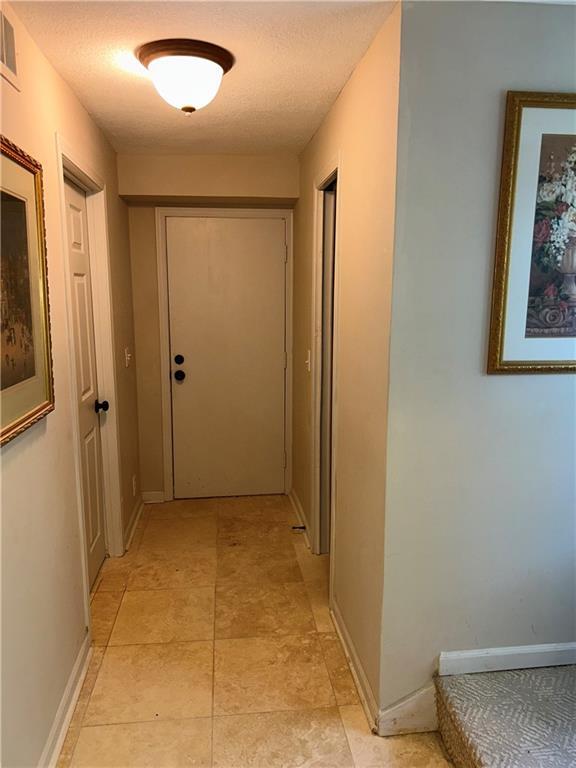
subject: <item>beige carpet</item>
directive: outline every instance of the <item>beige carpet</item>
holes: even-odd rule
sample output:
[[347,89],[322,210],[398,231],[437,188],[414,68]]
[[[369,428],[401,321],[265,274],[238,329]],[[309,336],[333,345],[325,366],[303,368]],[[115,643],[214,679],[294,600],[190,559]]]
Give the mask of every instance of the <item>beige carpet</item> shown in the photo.
[[576,666],[556,667],[441,677],[436,680],[439,727],[446,749],[457,768],[576,768]]

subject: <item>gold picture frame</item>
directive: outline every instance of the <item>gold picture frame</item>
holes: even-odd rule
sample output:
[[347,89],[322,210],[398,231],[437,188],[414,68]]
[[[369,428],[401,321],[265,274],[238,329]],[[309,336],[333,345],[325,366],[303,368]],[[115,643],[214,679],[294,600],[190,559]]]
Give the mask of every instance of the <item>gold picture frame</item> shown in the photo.
[[55,409],[48,290],[42,166],[6,137],[0,135],[1,165],[1,262],[0,393],[1,417],[0,444],[5,445]]
[[[562,292],[565,280],[551,262],[560,259],[561,242],[551,237],[564,226],[564,214],[569,208],[569,217],[576,211],[576,198],[568,205],[552,192],[560,187],[561,173],[576,173],[576,159],[572,147],[576,147],[576,94],[509,91],[507,95],[491,310],[487,372],[491,374],[576,373],[576,298],[572,293],[576,278],[572,275],[569,298]],[[569,239],[570,248],[576,247],[576,240]]]

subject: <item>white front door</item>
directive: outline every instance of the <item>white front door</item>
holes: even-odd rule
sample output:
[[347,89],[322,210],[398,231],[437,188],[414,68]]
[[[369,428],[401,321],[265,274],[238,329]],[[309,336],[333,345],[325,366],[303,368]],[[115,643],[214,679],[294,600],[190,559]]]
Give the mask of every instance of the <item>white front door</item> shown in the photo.
[[285,218],[235,218],[231,212],[230,217],[168,217],[166,224],[172,387],[174,490],[175,498],[284,493],[285,489],[286,243]]
[[106,546],[104,528],[104,503],[101,441],[99,417],[95,409],[98,394],[97,370],[96,363],[89,246],[85,195],[72,185],[66,182],[65,187],[68,243],[68,261],[76,370],[76,399],[80,430],[82,488],[89,580],[92,585],[106,555]]

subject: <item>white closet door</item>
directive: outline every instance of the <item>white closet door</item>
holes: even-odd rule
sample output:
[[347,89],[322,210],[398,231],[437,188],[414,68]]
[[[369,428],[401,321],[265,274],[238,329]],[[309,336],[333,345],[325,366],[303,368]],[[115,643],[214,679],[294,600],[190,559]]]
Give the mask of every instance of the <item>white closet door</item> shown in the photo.
[[98,395],[98,386],[96,360],[89,246],[85,195],[67,182],[65,188],[67,219],[69,280],[72,303],[74,344],[76,367],[76,399],[79,417],[81,448],[82,487],[89,579],[92,585],[105,557],[106,549],[104,526],[104,505],[102,455],[99,417],[94,409]]

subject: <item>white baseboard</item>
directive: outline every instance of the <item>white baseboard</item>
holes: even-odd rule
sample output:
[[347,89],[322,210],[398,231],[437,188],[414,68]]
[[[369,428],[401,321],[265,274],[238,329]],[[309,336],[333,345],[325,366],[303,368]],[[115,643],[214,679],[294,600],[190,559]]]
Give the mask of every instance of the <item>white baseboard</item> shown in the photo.
[[369,723],[374,723],[373,732],[380,736],[389,736],[410,733],[427,732],[437,730],[437,722],[434,684],[430,684],[410,695],[386,709],[379,710],[377,702],[369,682],[337,604],[333,603],[330,608],[333,621],[344,648],[359,695]]
[[367,718],[370,724],[374,724],[374,729],[377,723],[378,713],[378,705],[369,682],[337,604],[333,603],[330,607],[332,619],[345,651],[356,686]]
[[306,520],[300,500],[294,489],[291,489],[288,496],[299,522],[304,528],[303,534],[307,547],[311,550],[311,546],[308,532],[308,528]]
[[165,496],[164,491],[142,491],[142,499],[145,504],[152,503],[163,503],[165,500]]
[[378,736],[389,736],[413,733],[436,731],[438,727],[435,697],[435,689],[433,684],[429,684],[389,707],[380,711],[378,715],[377,728]]
[[139,499],[136,504],[132,513],[130,522],[128,528],[128,532],[126,537],[125,546],[125,550],[128,550],[130,548],[135,531],[139,520],[143,510],[143,502]]
[[442,652],[439,657],[438,672],[439,676],[542,667],[576,664],[576,642],[568,643],[534,645],[459,651]]
[[47,740],[38,764],[38,768],[53,768],[56,764],[84,681],[92,653],[90,635],[87,633],[75,661],[59,705]]

